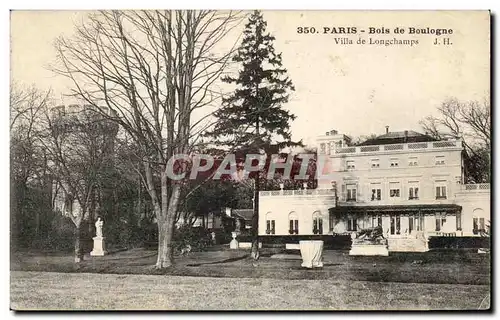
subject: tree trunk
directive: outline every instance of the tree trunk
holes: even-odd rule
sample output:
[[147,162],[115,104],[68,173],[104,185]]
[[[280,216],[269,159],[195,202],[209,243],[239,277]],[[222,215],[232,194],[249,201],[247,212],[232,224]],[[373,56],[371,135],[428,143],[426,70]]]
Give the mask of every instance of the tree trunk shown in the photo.
[[[252,218],[252,239],[253,237],[251,252],[251,257],[255,260],[259,260],[259,242],[258,233],[259,211],[259,201],[260,179],[260,171],[258,171],[255,178],[254,195],[254,210]],[[258,110],[256,122],[256,134],[259,139],[259,133],[260,122],[260,113],[259,115],[260,110]],[[258,98],[258,84],[256,87],[256,95]],[[259,146],[257,146],[257,150],[260,150]],[[260,107],[258,104],[258,108]]]
[[156,268],[159,269],[167,268],[173,266],[174,261],[173,256],[174,251],[173,244],[173,237],[177,207],[180,195],[180,186],[174,184],[170,199],[162,199],[162,201],[168,201],[168,206],[165,213],[162,215],[163,219],[158,219],[158,230],[159,234],[158,253]]
[[83,259],[83,250],[82,252],[80,237],[81,239],[81,222],[80,224],[76,226],[74,234],[75,238],[75,263],[80,263]]
[[156,264],[155,268],[160,269],[171,267],[173,263],[172,240],[172,233],[168,231],[169,229],[169,224],[168,219],[163,219],[158,221],[158,234],[159,232],[158,241],[158,255]]
[[258,233],[259,211],[259,176],[258,172],[255,179],[254,206],[254,210],[252,218],[252,241],[251,256],[254,260],[258,260],[260,255],[259,252],[259,240]]

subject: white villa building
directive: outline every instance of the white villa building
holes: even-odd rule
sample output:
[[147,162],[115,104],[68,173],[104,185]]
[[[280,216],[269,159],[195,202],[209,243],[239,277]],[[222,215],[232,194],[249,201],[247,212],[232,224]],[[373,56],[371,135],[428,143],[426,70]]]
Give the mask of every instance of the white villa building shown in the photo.
[[451,236],[462,237],[479,236],[490,220],[490,184],[464,184],[466,173],[464,167],[464,148],[461,140],[457,139],[438,141],[429,136],[412,131],[392,132],[386,126],[386,133],[352,147],[347,137],[333,130],[317,138],[318,156],[323,156],[329,161],[325,167],[331,175],[329,180],[319,180],[317,189],[311,190],[260,191],[259,220],[259,235],[263,240],[267,237],[290,236],[294,239],[316,235],[330,236],[351,234],[362,229],[380,225],[389,241],[389,251],[405,251],[401,245],[407,239],[411,239],[416,232],[423,233],[427,238],[435,236]]

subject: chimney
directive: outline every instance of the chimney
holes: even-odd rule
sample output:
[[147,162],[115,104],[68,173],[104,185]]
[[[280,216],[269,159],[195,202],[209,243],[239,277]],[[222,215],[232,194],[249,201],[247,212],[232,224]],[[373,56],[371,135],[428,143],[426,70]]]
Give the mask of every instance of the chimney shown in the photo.
[[408,130],[405,130],[404,133],[404,143],[407,143],[408,139]]
[[389,132],[389,126],[385,126],[386,130],[386,134],[390,133]]
[[225,211],[226,216],[231,217],[232,213],[232,209],[228,207],[227,208],[226,206]]

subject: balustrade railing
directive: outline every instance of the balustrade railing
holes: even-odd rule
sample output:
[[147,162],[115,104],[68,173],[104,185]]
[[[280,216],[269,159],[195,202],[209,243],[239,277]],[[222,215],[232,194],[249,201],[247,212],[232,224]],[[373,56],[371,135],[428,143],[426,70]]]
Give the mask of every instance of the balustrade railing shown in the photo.
[[322,196],[335,195],[335,190],[331,189],[307,189],[305,190],[282,190],[264,191],[260,191],[259,194],[261,196],[282,196],[313,195],[320,195]]
[[490,188],[490,184],[488,183],[481,183],[479,184],[468,184],[462,185],[462,187],[461,189],[465,191],[476,190],[489,190]]
[[347,154],[360,153],[375,152],[384,151],[407,150],[430,149],[457,148],[461,146],[460,140],[449,140],[445,141],[425,142],[395,144],[383,145],[362,146],[358,146],[339,148],[335,149],[335,154]]

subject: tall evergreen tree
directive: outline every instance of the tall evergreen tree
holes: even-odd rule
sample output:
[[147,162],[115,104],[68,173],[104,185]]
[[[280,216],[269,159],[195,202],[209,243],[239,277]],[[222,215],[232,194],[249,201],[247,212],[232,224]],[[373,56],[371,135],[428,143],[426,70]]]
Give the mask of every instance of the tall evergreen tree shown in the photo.
[[[242,64],[237,77],[227,76],[222,78],[223,81],[236,86],[234,92],[223,100],[223,106],[213,114],[218,120],[212,131],[208,132],[207,136],[215,138],[215,143],[220,146],[228,146],[233,149],[251,153],[265,152],[270,153],[272,149],[281,149],[285,147],[299,146],[303,143],[291,141],[290,124],[296,117],[282,106],[288,101],[290,92],[294,90],[293,83],[287,75],[287,70],[282,66],[282,53],[276,53],[273,45],[274,37],[265,31],[267,24],[260,11],[254,11],[245,27],[243,39],[232,61]],[[259,174],[256,174],[255,179],[254,212],[252,229],[254,238],[252,245],[252,255],[254,259],[258,259],[258,223],[259,193]]]

